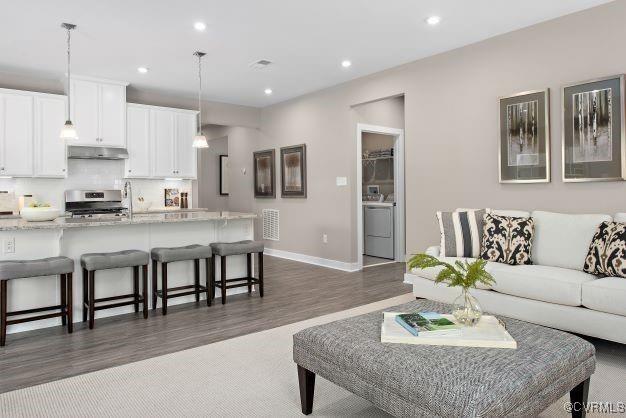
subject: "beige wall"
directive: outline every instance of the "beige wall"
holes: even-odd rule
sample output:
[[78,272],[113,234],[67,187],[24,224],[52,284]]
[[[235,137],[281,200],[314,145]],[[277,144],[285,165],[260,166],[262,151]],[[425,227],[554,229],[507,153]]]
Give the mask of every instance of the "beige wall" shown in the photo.
[[229,196],[220,195],[220,155],[228,155],[228,136],[221,136],[223,137],[213,138],[209,137],[209,143],[210,147],[207,149],[200,149],[198,153],[198,161],[197,184],[194,190],[196,197],[197,207],[206,208],[212,211],[225,211],[229,210]]
[[[622,53],[626,36],[626,0],[612,3],[478,43],[263,109],[261,129],[265,137],[263,146],[281,146],[306,142],[308,147],[309,198],[305,201],[267,203],[283,206],[281,225],[281,242],[269,244],[285,250],[344,261],[356,261],[355,174],[355,127],[361,113],[355,104],[404,93],[406,150],[407,232],[407,253],[414,253],[437,241],[438,231],[434,218],[435,210],[462,207],[541,209],[566,212],[594,212],[613,213],[626,210],[626,182],[564,184],[560,178],[561,163],[560,86],[566,83],[626,72],[626,54]],[[498,133],[498,97],[517,92],[546,87],[551,89],[552,182],[548,184],[504,185],[498,183],[497,153]],[[335,187],[335,176],[349,176],[350,187]],[[322,244],[321,236],[323,232],[329,233],[329,244]]]

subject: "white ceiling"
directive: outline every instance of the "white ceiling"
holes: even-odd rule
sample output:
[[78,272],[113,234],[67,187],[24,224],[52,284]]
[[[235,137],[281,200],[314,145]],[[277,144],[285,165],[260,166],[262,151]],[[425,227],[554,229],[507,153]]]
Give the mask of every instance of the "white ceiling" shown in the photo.
[[[204,99],[254,106],[264,106],[523,27],[604,3],[608,0],[229,0],[6,0],[0,9],[0,71],[57,79],[65,72],[65,33],[59,26],[62,21],[79,25],[73,36],[73,73],[131,82],[132,86],[188,97],[195,95],[197,86],[195,49],[207,52],[204,62]],[[249,68],[249,63],[263,58],[275,62],[271,67],[260,71]],[[429,15],[439,15],[443,19],[437,27],[430,27],[424,21]],[[192,27],[195,21],[204,21],[208,28],[201,34]],[[144,75],[137,74],[137,66],[148,66],[151,72]],[[350,59],[354,65],[348,69],[341,68],[342,59]],[[264,94],[265,87],[271,87],[274,92],[270,97]]]

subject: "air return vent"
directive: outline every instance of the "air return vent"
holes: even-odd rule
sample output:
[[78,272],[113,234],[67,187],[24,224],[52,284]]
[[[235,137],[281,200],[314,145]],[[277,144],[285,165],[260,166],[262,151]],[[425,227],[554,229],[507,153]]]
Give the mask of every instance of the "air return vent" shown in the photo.
[[263,235],[263,239],[278,241],[279,239],[279,210],[273,209],[262,209]]
[[272,64],[272,62],[266,59],[261,59],[259,60],[254,62],[248,65],[253,69],[258,70],[266,69],[264,68],[266,68]]

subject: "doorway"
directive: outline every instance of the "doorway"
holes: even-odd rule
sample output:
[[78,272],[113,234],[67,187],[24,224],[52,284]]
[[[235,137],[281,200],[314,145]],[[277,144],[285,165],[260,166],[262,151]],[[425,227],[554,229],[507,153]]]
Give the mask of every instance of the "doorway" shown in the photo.
[[356,206],[357,220],[357,263],[359,269],[384,264],[405,261],[405,207],[404,184],[404,131],[400,129],[364,124],[357,124],[357,169],[356,184],[357,202]]

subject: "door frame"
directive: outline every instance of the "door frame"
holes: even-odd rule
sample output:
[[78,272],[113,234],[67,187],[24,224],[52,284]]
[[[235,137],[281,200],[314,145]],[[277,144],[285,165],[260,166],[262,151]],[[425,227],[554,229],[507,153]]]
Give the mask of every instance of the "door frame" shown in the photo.
[[356,199],[357,241],[357,267],[359,271],[363,269],[364,234],[363,221],[362,186],[362,133],[371,133],[388,135],[394,137],[394,191],[396,206],[395,205],[394,228],[394,253],[396,262],[405,262],[406,258],[405,249],[405,161],[404,157],[405,151],[404,134],[404,130],[395,128],[358,123],[356,135],[356,179],[355,183]]

